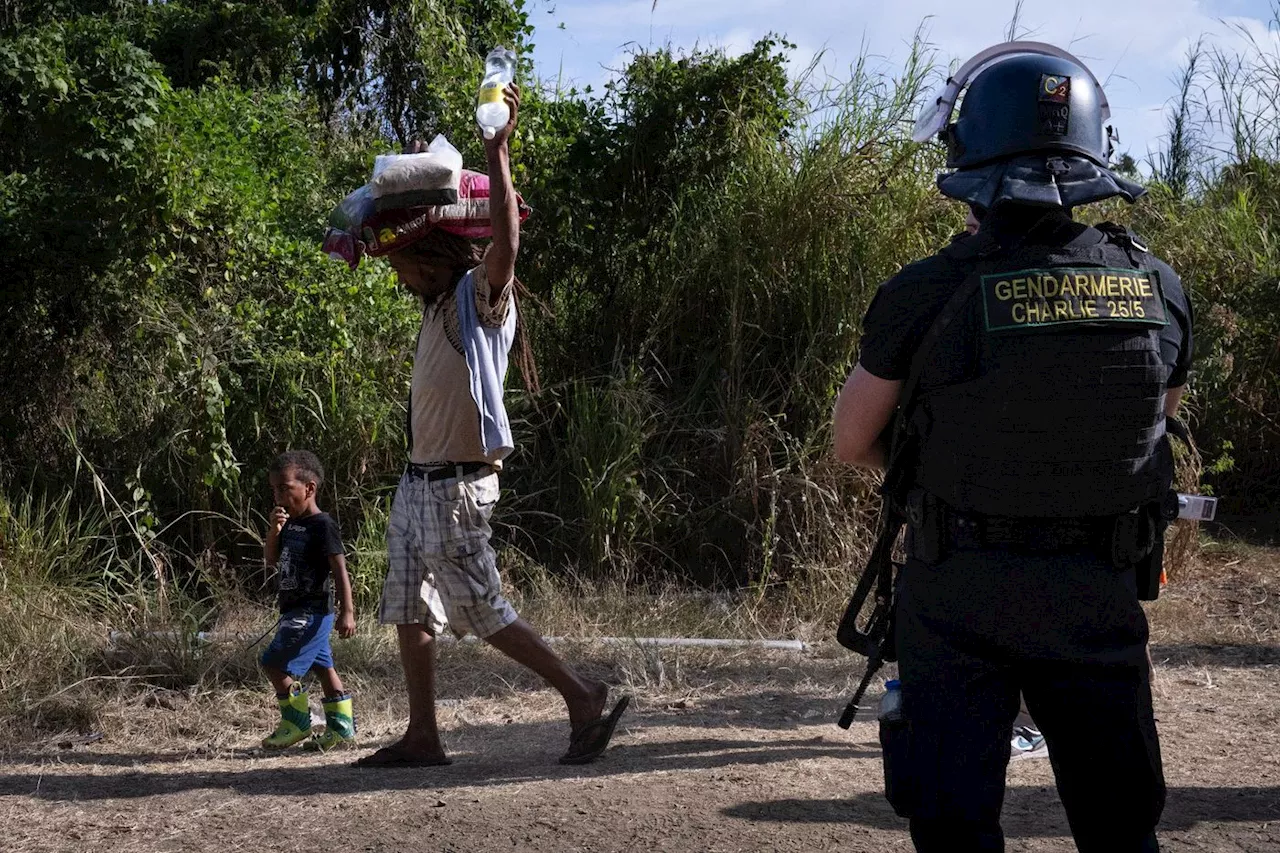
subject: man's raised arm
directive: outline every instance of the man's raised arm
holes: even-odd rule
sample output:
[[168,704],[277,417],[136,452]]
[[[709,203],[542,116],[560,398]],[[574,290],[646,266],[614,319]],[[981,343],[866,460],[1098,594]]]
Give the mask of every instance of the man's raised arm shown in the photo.
[[513,83],[503,93],[510,110],[510,118],[507,124],[496,132],[493,138],[484,142],[490,186],[489,204],[492,229],[492,243],[486,255],[486,269],[491,287],[500,288],[511,282],[514,277],[516,256],[519,248],[519,212],[511,175],[509,139],[517,123],[519,102],[519,87]]

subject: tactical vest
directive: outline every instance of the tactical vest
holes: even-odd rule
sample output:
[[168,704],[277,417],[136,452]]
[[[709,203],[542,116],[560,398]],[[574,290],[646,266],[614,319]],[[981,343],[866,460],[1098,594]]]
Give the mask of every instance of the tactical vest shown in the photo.
[[1172,453],[1166,437],[1164,411],[1168,370],[1161,356],[1159,330],[1170,321],[1159,274],[1144,248],[1122,230],[1109,226],[1097,245],[1079,247],[1027,246],[976,257],[960,243],[948,250],[972,271],[962,287],[972,292],[957,321],[976,323],[972,368],[963,381],[946,384],[925,364],[911,424],[921,443],[914,482],[955,510],[983,515],[1040,518],[1111,517],[1163,498],[1173,478]]

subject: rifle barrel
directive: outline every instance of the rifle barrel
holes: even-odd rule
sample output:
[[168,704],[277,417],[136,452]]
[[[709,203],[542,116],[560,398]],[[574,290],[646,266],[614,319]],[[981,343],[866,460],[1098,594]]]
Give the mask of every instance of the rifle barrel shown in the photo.
[[883,660],[877,655],[868,659],[868,665],[865,673],[858,687],[844,710],[838,724],[843,729],[849,729],[855,718],[857,712],[860,708],[859,704],[875,675],[883,665]]

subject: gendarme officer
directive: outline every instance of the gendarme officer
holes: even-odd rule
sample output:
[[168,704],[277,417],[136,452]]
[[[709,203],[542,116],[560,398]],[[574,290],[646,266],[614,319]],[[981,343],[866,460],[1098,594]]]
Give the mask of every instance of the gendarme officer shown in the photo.
[[[941,134],[953,171],[938,177],[941,193],[970,205],[981,224],[978,232],[907,268],[881,286],[866,315],[860,357],[836,404],[835,451],[845,462],[886,469],[886,504],[906,519],[908,560],[895,581],[894,630],[905,721],[880,732],[886,747],[886,792],[897,813],[907,817],[917,850],[1003,850],[1000,818],[1012,730],[1021,691],[1044,736],[1073,835],[1081,851],[1153,851],[1165,794],[1145,650],[1149,630],[1138,599],[1147,597],[1158,562],[1174,466],[1167,433],[1187,379],[1191,352],[1191,311],[1178,276],[1134,236],[1118,226],[1089,227],[1072,220],[1072,208],[1119,195],[1132,203],[1144,190],[1107,170],[1112,139],[1105,96],[1091,73],[1073,56],[1044,44],[1014,43],[989,50],[961,69],[917,130]],[[951,122],[952,105],[968,84],[956,121]]]

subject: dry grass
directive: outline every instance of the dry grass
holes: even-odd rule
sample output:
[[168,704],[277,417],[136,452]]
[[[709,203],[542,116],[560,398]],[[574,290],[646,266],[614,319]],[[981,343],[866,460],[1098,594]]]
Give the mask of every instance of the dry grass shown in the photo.
[[[712,850],[758,849],[766,832],[770,850],[897,850],[908,843],[904,824],[892,815],[881,794],[880,758],[871,722],[842,733],[833,723],[862,665],[816,630],[807,639],[822,641],[802,654],[742,649],[655,649],[568,642],[560,648],[575,665],[636,697],[606,760],[583,770],[555,764],[569,734],[560,698],[529,673],[483,645],[448,643],[439,647],[439,719],[445,747],[458,761],[443,772],[408,770],[369,775],[345,768],[352,755],[263,754],[255,744],[276,722],[269,691],[254,669],[251,632],[270,625],[270,611],[242,606],[221,614],[217,628],[248,634],[247,640],[183,648],[134,643],[115,652],[114,666],[188,669],[192,683],[174,690],[153,681],[84,682],[55,699],[68,709],[60,722],[49,716],[0,747],[6,793],[25,810],[6,847],[19,851],[218,849],[312,850],[340,837],[351,849]],[[1275,850],[1277,725],[1274,647],[1280,612],[1273,591],[1277,552],[1209,542],[1150,609],[1160,677],[1155,692],[1170,800],[1161,829],[1168,850]],[[795,600],[764,601],[752,596],[692,596],[673,589],[639,593],[616,587],[551,585],[524,589],[520,607],[551,634],[622,633],[631,625],[646,634],[769,632],[789,624]],[[398,738],[408,713],[391,630],[364,623],[358,638],[334,644],[339,666],[355,697],[362,751]],[[1064,853],[1072,847],[1047,760],[1013,764],[1003,821],[1016,849],[1037,853]],[[259,822],[265,812],[293,827],[281,844],[264,846]]]
[[1153,645],[1157,646],[1157,661],[1162,650],[1171,656],[1188,655],[1192,647],[1213,646],[1236,650],[1244,659],[1277,658],[1277,643],[1280,639],[1280,555],[1276,550],[1251,546],[1242,543],[1209,541],[1201,545],[1195,558],[1180,572],[1171,572],[1169,584],[1161,598],[1150,607]]
[[[274,620],[271,610],[242,603],[221,613],[210,629],[216,639],[207,643],[182,632],[133,636],[108,642],[109,624],[88,621],[81,627],[82,675],[23,708],[10,706],[4,722],[18,741],[59,743],[96,731],[115,744],[141,748],[153,741],[181,741],[204,755],[244,749],[274,725],[275,708],[255,662]],[[757,649],[689,649],[597,644],[589,638],[600,636],[786,637],[822,641],[823,632],[795,618],[795,602],[783,597],[693,593],[673,587],[647,592],[630,591],[617,585],[556,582],[549,578],[522,590],[511,590],[517,608],[547,636],[566,637],[556,648],[585,673],[653,701],[682,701],[734,692],[746,681],[774,679],[782,691],[796,654],[763,654]],[[463,700],[517,716],[529,710],[545,711],[558,700],[537,677],[482,644],[443,642],[438,647],[438,689],[446,728]],[[394,630],[377,624],[366,614],[355,639],[334,641],[338,670],[356,697],[363,735],[379,739],[400,728],[407,714]],[[812,656],[832,669],[826,689],[838,696],[856,669],[854,660],[825,647]]]
[[[242,748],[271,726],[274,709],[256,661],[274,618],[270,609],[242,602],[224,608],[211,626],[218,640],[202,643],[183,631],[108,643],[109,620],[73,616],[43,619],[44,607],[20,597],[0,603],[0,621],[9,624],[8,638],[18,643],[4,652],[12,666],[24,665],[29,687],[21,702],[10,701],[0,721],[16,740],[64,740],[75,734],[103,732],[115,742],[144,744],[152,739],[179,740],[213,751]],[[519,610],[547,636],[574,638],[558,648],[590,674],[656,702],[694,701],[741,691],[743,682],[765,680],[782,692],[801,686],[788,679],[822,680],[803,689],[836,698],[848,691],[862,664],[831,642],[831,624],[843,601],[835,595],[815,614],[811,590],[793,594],[693,593],[675,586],[642,592],[607,583],[568,582],[525,572],[511,593]],[[1157,664],[1193,664],[1206,659],[1228,666],[1275,662],[1280,623],[1276,551],[1208,541],[1186,567],[1174,573],[1164,595],[1149,608]],[[374,624],[366,613],[357,638],[334,642],[339,671],[359,700],[363,731],[377,738],[401,726],[407,712],[393,630]],[[489,700],[504,713],[519,715],[525,703],[556,704],[537,677],[481,645],[442,643],[439,654],[439,690],[446,709],[463,700]],[[589,641],[597,636],[685,636],[801,639],[814,645],[801,668],[797,654],[765,654],[756,649],[717,650],[600,645]],[[30,689],[37,683],[49,686],[42,694]],[[34,672],[41,664],[61,670]]]
[[[779,710],[782,697],[821,697],[829,707],[821,712],[782,710],[783,716],[827,717],[853,686],[859,665],[852,656],[736,649],[606,647],[585,642],[564,644],[559,650],[582,671],[636,697],[636,710],[659,709],[673,713],[692,713],[702,708],[726,706],[749,715]],[[100,684],[74,693],[79,706],[95,708],[91,719],[45,719],[46,725],[10,742],[10,749],[52,755],[64,754],[90,732],[103,735],[100,749],[141,756],[150,756],[158,745],[186,752],[187,757],[228,758],[258,756],[257,741],[274,727],[277,717],[266,682],[259,686],[192,686],[177,690],[151,685],[113,690]],[[501,726],[519,721],[563,719],[559,697],[531,673],[483,645],[446,643],[439,648],[437,679],[440,723],[447,747],[468,741],[471,728]],[[355,695],[361,742],[371,745],[393,739],[401,733],[409,710],[393,652],[393,632],[364,625],[365,637],[335,648],[347,688]],[[372,648],[382,648],[381,667],[357,669],[353,662]],[[318,700],[312,699],[313,715],[319,716]]]

